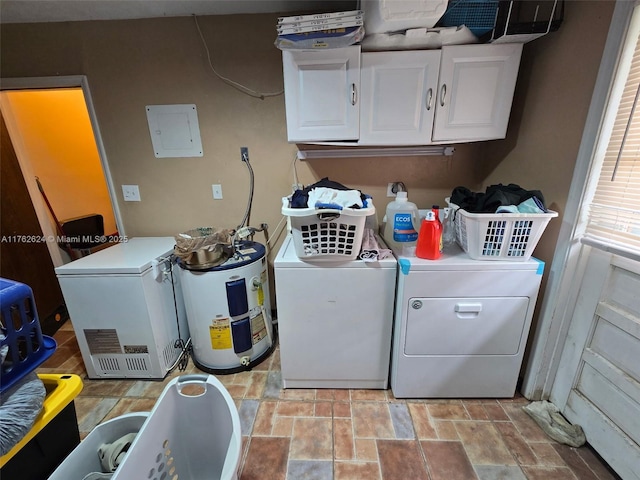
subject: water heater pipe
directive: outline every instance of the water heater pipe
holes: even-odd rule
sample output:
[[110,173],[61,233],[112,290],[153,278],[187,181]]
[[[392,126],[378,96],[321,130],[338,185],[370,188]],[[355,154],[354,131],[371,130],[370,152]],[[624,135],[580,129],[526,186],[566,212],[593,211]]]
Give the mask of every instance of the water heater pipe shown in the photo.
[[247,225],[250,221],[250,215],[252,203],[254,188],[254,174],[251,166],[249,160],[248,147],[241,147],[241,159],[246,165],[249,171],[250,177],[250,190],[248,203],[246,211],[243,219],[241,223],[238,227],[238,230]]

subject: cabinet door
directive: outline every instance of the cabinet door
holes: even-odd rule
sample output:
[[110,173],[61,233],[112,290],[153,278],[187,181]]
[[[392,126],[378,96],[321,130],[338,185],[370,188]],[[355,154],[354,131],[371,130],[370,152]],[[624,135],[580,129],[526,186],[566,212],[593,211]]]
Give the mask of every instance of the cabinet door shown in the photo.
[[432,51],[384,52],[367,52],[362,54],[360,124],[360,145],[421,145],[430,143],[436,99],[436,92],[440,54],[439,50]]
[[359,132],[360,46],[353,46],[344,48],[318,51],[283,51],[283,63],[288,142],[344,140],[357,140]]
[[438,89],[437,104],[433,134],[433,141],[467,141],[497,139],[505,137],[522,50],[522,44],[502,44],[500,45],[471,45],[443,47],[441,60]]

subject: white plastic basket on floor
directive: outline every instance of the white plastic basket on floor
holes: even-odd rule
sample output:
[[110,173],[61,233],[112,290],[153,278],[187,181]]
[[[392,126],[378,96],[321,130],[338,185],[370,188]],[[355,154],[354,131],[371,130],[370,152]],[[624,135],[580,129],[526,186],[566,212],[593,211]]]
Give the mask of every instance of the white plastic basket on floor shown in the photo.
[[351,208],[335,209],[289,208],[290,201],[289,197],[283,197],[282,214],[289,217],[293,241],[297,256],[303,260],[320,261],[344,261],[356,259],[360,251],[366,217],[375,214],[375,207],[371,204],[368,208],[355,209]]
[[558,216],[558,213],[550,210],[546,213],[531,214],[527,213],[499,213],[495,214],[481,213],[470,213],[449,202],[450,207],[454,209],[454,216],[456,239],[461,248],[473,259],[484,260],[528,261],[531,256],[549,221]]
[[242,441],[239,415],[233,399],[221,382],[211,375],[193,374],[178,377],[168,383],[131,446],[125,458],[114,474],[112,480],[130,480],[134,479],[159,480],[237,480]]
[[65,459],[56,469],[49,478],[49,480],[67,480],[82,479],[94,472],[102,472],[103,468],[97,451],[101,445],[114,442],[124,435],[139,432],[141,427],[149,416],[149,412],[136,412],[122,415],[104,422],[96,426]]

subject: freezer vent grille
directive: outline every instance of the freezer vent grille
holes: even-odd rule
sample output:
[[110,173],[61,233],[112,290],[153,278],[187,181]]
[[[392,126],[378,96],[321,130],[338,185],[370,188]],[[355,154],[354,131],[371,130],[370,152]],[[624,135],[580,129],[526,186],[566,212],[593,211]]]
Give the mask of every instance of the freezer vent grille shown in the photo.
[[127,367],[129,371],[144,371],[148,370],[147,362],[145,361],[145,357],[127,357],[126,360]]
[[164,347],[163,354],[164,366],[167,370],[175,361],[180,351],[176,348],[175,349],[173,342]]
[[99,377],[120,378],[156,378],[160,379],[164,377],[168,369],[162,365],[164,358],[163,354],[156,357],[152,357],[148,354],[120,354],[118,355],[90,355],[91,363],[95,372],[88,372],[91,379],[93,374]]
[[97,357],[99,368],[104,372],[108,372],[119,371],[120,369],[117,358],[113,357]]

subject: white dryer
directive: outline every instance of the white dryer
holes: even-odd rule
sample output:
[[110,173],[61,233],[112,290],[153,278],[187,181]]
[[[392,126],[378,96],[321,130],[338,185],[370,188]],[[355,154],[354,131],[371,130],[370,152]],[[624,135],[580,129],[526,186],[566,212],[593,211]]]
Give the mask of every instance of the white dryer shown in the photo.
[[391,385],[395,398],[417,398],[510,397],[514,395],[545,263],[533,258],[525,262],[473,260],[456,246],[452,246],[437,260],[425,260],[414,257],[399,257],[393,348],[391,366]]

